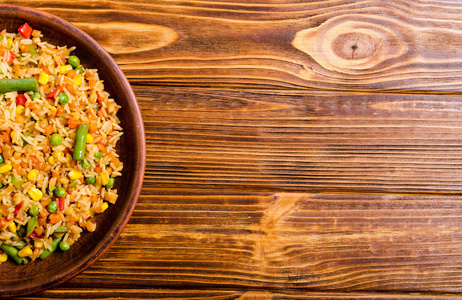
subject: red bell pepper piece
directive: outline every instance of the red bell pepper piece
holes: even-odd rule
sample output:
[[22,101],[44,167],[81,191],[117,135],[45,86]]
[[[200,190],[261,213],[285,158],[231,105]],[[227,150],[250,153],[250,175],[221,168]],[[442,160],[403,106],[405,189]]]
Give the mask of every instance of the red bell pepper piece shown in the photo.
[[25,95],[23,94],[18,94],[16,97],[16,103],[17,107],[19,105],[25,106],[25,105],[27,101],[27,99]]
[[51,89],[50,93],[48,94],[47,99],[53,99],[56,95],[58,93],[59,89]]
[[42,238],[43,235],[38,236],[40,235],[38,235],[34,232],[33,232],[28,236],[31,238]]
[[16,206],[14,211],[14,215],[16,215],[20,210],[22,208],[23,202],[21,202],[17,205]]
[[25,38],[27,38],[27,39],[31,37],[33,29],[26,23],[22,25],[21,25],[18,30],[21,35]]
[[63,211],[65,208],[65,198],[56,198],[57,206],[58,204],[58,209],[59,211]]
[[13,52],[2,49],[1,54],[2,59],[8,64],[11,64],[16,57],[17,57]]

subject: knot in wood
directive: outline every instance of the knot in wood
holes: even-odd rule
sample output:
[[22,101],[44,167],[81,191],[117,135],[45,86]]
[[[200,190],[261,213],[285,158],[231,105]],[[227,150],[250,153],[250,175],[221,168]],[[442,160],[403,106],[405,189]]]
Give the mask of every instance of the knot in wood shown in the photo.
[[380,41],[376,39],[372,36],[364,33],[358,32],[353,32],[349,33],[345,33],[340,35],[332,41],[331,46],[332,52],[339,57],[343,59],[351,60],[364,59],[373,56],[374,54],[380,46]]

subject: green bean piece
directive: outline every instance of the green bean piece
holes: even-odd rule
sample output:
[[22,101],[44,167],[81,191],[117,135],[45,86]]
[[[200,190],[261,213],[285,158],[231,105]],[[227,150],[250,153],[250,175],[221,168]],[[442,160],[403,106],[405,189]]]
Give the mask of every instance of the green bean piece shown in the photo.
[[85,155],[86,138],[88,133],[89,125],[89,124],[84,125],[80,124],[78,127],[76,136],[76,140],[74,148],[73,159],[76,160],[80,160],[84,159]]
[[15,248],[19,250],[20,250],[26,246],[26,244],[24,240],[20,240],[16,242]]
[[39,55],[37,51],[36,50],[33,45],[29,45],[29,52],[33,58]]
[[11,180],[11,184],[12,182],[13,186],[19,189],[21,188],[22,184],[24,184],[24,179],[20,176],[19,175],[17,179],[16,177],[12,175]]
[[18,249],[17,249],[14,247],[5,244],[1,244],[3,245],[0,245],[0,249],[1,249],[8,254],[10,258],[11,258],[18,264],[24,263],[22,258],[18,256]]
[[67,227],[65,226],[58,226],[54,232],[55,233],[67,233]]
[[0,163],[4,163],[4,158],[2,154],[0,152]]
[[21,226],[19,230],[17,230],[17,233],[18,237],[22,237],[25,236],[26,232],[26,230],[25,226]]
[[62,237],[58,237],[60,238],[54,238],[50,246],[51,246],[51,251],[47,249],[46,248],[40,256],[40,257],[42,260],[49,256],[52,253],[56,250],[59,244],[62,240]]
[[19,79],[0,79],[0,93],[4,93],[14,91],[38,91],[39,89],[37,79],[33,78],[21,78]]
[[31,233],[35,230],[36,227],[38,222],[38,217],[36,216],[34,216],[30,218],[27,224],[27,227],[26,236],[29,237]]

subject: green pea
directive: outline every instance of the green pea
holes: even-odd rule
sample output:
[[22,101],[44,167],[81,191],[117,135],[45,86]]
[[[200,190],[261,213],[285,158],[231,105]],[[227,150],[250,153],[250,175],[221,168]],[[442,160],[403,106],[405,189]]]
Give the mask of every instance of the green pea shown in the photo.
[[32,99],[37,99],[41,98],[41,94],[38,92],[33,92],[33,94],[31,96]]
[[51,145],[53,146],[57,146],[61,144],[63,139],[61,135],[57,133],[56,133],[52,135],[51,134],[50,141]]
[[40,212],[40,208],[36,205],[34,205],[30,207],[29,210],[29,214],[32,216],[37,216]]
[[100,159],[103,157],[103,154],[100,150],[98,153],[94,155],[95,158]]
[[56,201],[51,201],[47,206],[47,210],[51,213],[55,213],[57,211],[58,207],[58,205]]
[[80,64],[80,60],[77,56],[71,55],[73,56],[69,56],[68,61],[68,63],[74,67],[75,68],[77,68]]
[[111,187],[113,186],[115,182],[115,178],[111,177],[108,179],[108,184],[107,182],[106,187],[110,188]]
[[59,247],[61,251],[68,251],[70,247],[69,243],[67,241],[63,241],[59,243]]
[[81,65],[79,65],[75,70],[77,74],[84,74],[85,72],[85,70],[83,66]]
[[88,169],[91,165],[88,161],[83,160],[82,159],[79,163],[82,168],[84,169]]
[[96,177],[86,177],[85,180],[87,184],[94,184],[96,181]]
[[69,102],[69,98],[66,93],[60,93],[57,98],[58,99],[58,103],[61,104],[65,104]]
[[4,158],[2,154],[0,152],[0,163],[4,163]]
[[54,195],[59,198],[64,198],[66,195],[66,190],[64,188],[60,187],[58,188],[54,191]]

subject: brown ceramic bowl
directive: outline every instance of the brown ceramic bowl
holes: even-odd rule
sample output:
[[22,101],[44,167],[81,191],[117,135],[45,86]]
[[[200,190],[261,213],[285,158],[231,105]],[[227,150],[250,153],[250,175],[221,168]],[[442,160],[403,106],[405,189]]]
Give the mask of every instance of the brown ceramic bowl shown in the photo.
[[127,223],[136,203],[141,187],[145,166],[145,140],[143,123],[139,108],[133,92],[125,76],[111,57],[99,44],[88,35],[68,22],[50,14],[34,9],[11,5],[0,5],[0,30],[5,29],[9,32],[17,32],[18,27],[26,22],[34,28],[42,31],[45,40],[55,45],[77,46],[77,50],[73,52],[79,57],[84,66],[98,69],[100,76],[104,81],[106,89],[122,107],[118,113],[124,133],[117,150],[124,164],[123,177],[116,180],[116,187],[119,192],[119,197],[115,205],[96,217],[98,226],[96,232],[83,234],[79,241],[73,245],[69,251],[56,253],[44,260],[37,260],[24,265],[17,265],[10,260],[0,265],[0,297],[28,294],[49,288],[72,278],[87,268],[99,258],[112,244],[120,234]]

